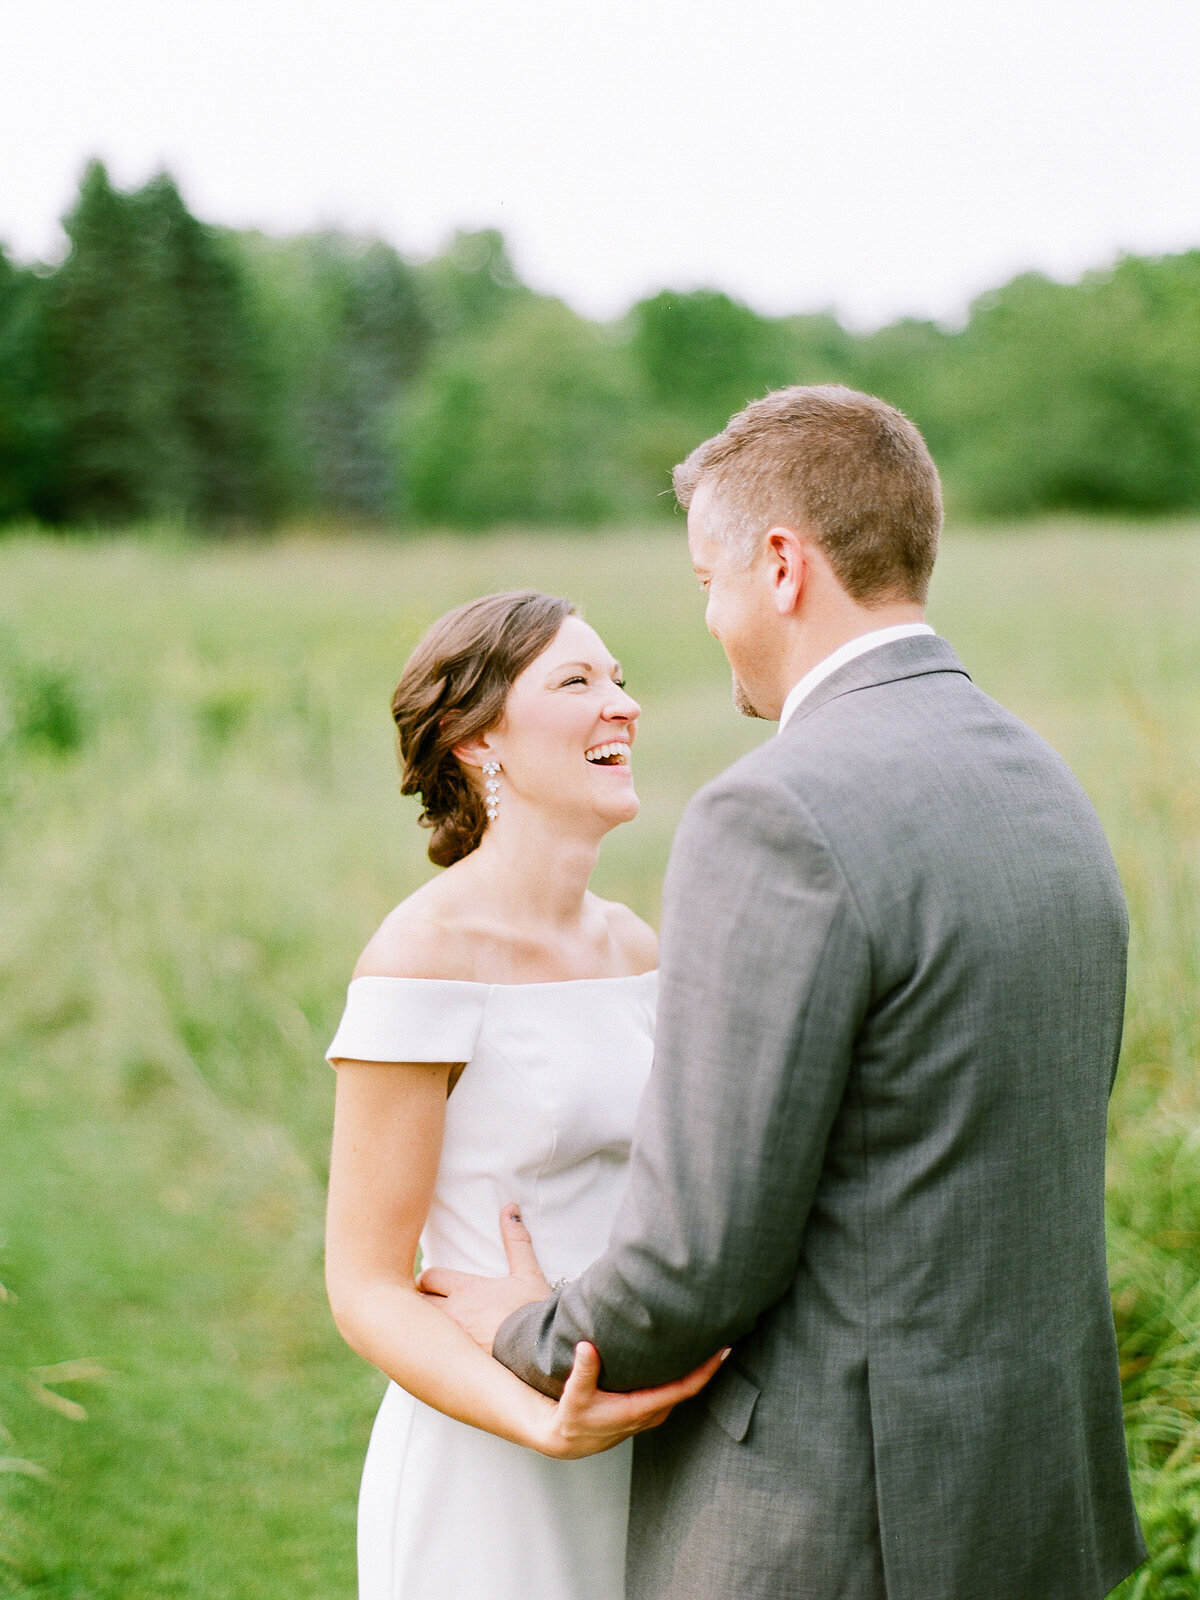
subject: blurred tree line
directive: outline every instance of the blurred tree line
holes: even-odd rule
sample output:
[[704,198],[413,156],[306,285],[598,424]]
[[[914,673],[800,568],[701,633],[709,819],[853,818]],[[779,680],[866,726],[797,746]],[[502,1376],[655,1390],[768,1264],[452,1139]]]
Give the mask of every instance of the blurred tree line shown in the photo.
[[1069,286],[1029,273],[978,299],[959,330],[908,319],[867,334],[851,334],[830,314],[767,318],[717,290],[663,291],[639,302],[618,323],[600,326],[519,282],[498,232],[459,233],[436,258],[416,265],[381,240],[327,232],[286,239],[210,227],[191,215],[169,175],[122,193],[94,161],[64,224],[69,249],[56,267],[20,266],[0,251],[0,520],[90,525],[163,520],[219,530],[305,520],[483,526],[500,522],[587,524],[670,506],[669,467],[749,400],[785,383],[840,381],[887,397],[921,425],[941,466],[952,506],[962,516],[1105,508],[1149,513],[1200,506],[1200,251],[1156,259],[1128,257]]

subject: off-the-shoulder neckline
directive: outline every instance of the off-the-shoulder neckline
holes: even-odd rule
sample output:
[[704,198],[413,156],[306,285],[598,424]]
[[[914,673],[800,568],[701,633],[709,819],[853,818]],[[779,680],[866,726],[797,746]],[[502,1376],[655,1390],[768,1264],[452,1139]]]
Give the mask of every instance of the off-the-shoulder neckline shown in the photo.
[[587,984],[614,983],[638,981],[658,974],[659,968],[651,968],[641,973],[579,978],[564,980],[548,980],[519,983],[488,983],[476,980],[467,980],[394,976],[383,974],[365,974],[350,980],[351,985],[363,982],[441,984],[458,987],[469,987],[489,990],[500,989],[518,990],[563,988]]

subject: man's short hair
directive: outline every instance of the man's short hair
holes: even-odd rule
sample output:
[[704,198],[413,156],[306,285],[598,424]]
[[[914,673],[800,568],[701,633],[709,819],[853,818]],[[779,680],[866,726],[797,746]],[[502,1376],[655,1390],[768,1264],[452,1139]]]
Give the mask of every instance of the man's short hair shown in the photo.
[[795,386],[773,392],[734,415],[721,433],[704,442],[673,470],[676,497],[686,509],[701,482],[712,486],[715,535],[749,567],[759,554],[765,534],[775,525],[809,532],[824,551],[840,583],[851,597],[863,604],[899,599],[925,602],[943,518],[939,475],[919,430],[895,408],[880,399],[840,386]]

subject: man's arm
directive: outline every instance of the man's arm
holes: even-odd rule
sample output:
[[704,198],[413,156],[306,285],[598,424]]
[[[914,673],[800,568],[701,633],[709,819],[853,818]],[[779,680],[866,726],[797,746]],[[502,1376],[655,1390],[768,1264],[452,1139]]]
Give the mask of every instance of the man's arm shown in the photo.
[[663,956],[654,1069],[641,1109],[627,1193],[605,1255],[548,1300],[520,1307],[501,1325],[492,1350],[498,1359],[543,1393],[559,1394],[580,1339],[596,1345],[603,1358],[602,1387],[630,1391],[677,1377],[746,1333],[792,1281],[830,1129],[843,1095],[856,1033],[870,998],[870,957],[865,930],[848,884],[814,821],[782,785],[733,773],[706,788],[689,807],[676,840],[664,890]]

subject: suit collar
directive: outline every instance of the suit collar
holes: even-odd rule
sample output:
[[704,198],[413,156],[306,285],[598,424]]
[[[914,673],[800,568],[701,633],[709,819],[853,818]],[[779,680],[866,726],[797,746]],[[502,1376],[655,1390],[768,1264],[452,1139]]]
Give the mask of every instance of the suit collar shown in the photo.
[[874,629],[849,639],[812,667],[792,688],[785,699],[779,718],[781,731],[797,707],[813,690],[816,686],[840,667],[858,656],[889,642],[911,636],[932,635],[935,630],[926,622],[922,620]]
[[956,653],[946,640],[936,635],[918,635],[877,646],[844,664],[815,686],[794,711],[781,734],[785,737],[789,731],[830,701],[847,694],[886,683],[936,673],[955,673],[970,678]]

